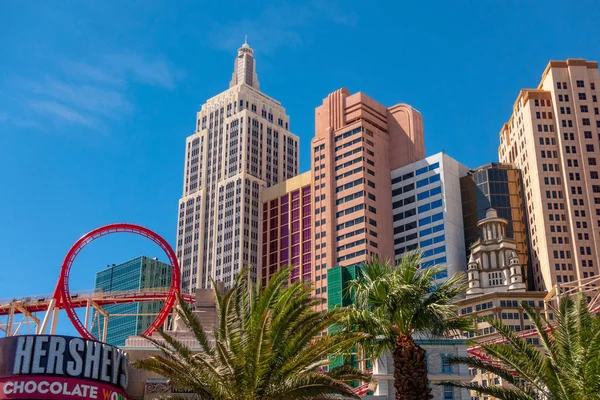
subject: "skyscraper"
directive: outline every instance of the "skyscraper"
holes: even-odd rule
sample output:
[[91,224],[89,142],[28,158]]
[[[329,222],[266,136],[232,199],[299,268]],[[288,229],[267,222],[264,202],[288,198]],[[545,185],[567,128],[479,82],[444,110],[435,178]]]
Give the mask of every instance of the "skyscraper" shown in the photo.
[[315,294],[325,297],[327,293],[326,270],[339,265],[346,266],[362,262],[371,254],[393,258],[391,207],[391,195],[390,174],[392,170],[424,158],[423,124],[421,114],[407,104],[399,104],[388,108],[360,92],[352,95],[345,89],[339,89],[329,95],[316,110],[316,123],[315,136],[312,141],[313,158],[312,165],[315,240],[313,260],[313,276],[319,276],[321,280],[315,282]]
[[600,151],[599,145],[600,121],[597,87],[600,87],[600,79],[597,62],[591,62],[581,59],[569,59],[565,61],[551,61],[546,68],[537,89],[522,89],[513,107],[513,114],[500,132],[499,158],[501,162],[512,163],[522,171],[525,192],[526,216],[528,220],[534,282],[536,290],[548,290],[554,285],[598,275],[600,247],[600,191],[599,171]]
[[520,264],[525,266],[523,273],[527,284],[532,275],[529,257],[529,248],[528,231],[526,222],[522,179],[520,170],[511,164],[492,163],[470,170],[468,174],[460,179],[465,239],[465,248],[467,249],[480,238],[478,223],[486,216],[488,209],[493,208],[497,211],[499,217],[507,220],[506,236],[516,241]]
[[298,138],[289,131],[289,118],[281,104],[260,91],[253,49],[245,42],[238,52],[229,89],[208,100],[196,115],[196,130],[186,141],[183,192],[179,205],[177,240],[177,254],[182,270],[182,290],[186,292],[209,287],[211,278],[223,282],[226,288],[230,286],[233,278],[243,266],[249,266],[252,277],[256,279],[260,253],[261,192],[265,188],[298,174]]
[[446,264],[449,268],[437,277],[443,279],[466,269],[466,256],[463,226],[460,186],[460,178],[467,174],[468,168],[442,152],[394,170],[391,173],[394,259],[398,260],[407,252],[418,250],[423,254],[422,267],[428,267],[439,264]]
[[[144,256],[140,256],[125,262],[110,266],[103,270],[96,273],[95,284],[95,290],[105,292],[116,292],[133,290],[138,291],[148,289],[169,288],[171,281],[171,266],[156,259]],[[107,330],[107,343],[119,346],[123,345],[128,337],[141,334],[151,323],[159,312],[164,302],[156,301],[125,304],[107,305],[102,308],[109,314]],[[103,316],[99,314],[99,320],[95,318],[91,330],[93,334],[97,334],[99,321],[102,327]],[[118,314],[126,314],[126,316],[118,316]]]

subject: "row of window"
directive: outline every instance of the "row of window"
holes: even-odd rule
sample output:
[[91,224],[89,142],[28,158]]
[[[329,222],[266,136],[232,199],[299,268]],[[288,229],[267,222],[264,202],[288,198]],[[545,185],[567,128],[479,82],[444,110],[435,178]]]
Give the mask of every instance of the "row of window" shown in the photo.
[[[441,257],[436,259],[424,262],[421,264],[422,268],[426,268],[431,267],[437,265],[445,264],[447,261],[447,260],[446,256]],[[448,274],[447,269],[440,272],[435,275],[434,279],[438,279],[447,278]]]
[[422,256],[425,258],[430,257],[434,255],[444,253],[446,250],[445,244],[436,248],[423,251]]
[[391,180],[392,185],[393,185],[404,180],[409,179],[414,177],[414,173],[412,172],[410,172],[401,176],[396,177]]
[[411,217],[416,215],[416,209],[414,208],[412,209],[406,210],[405,212],[401,212],[393,215],[393,220],[394,222],[399,221],[403,219]]
[[415,185],[413,182],[402,187],[392,190],[392,197],[394,197],[402,193],[406,193],[414,190],[415,189]]
[[346,183],[346,184],[336,187],[336,193],[338,193],[343,190],[349,189],[355,186],[357,186],[363,184],[364,180],[361,178],[354,181]]
[[352,258],[361,256],[366,254],[366,250],[362,250],[357,252],[348,254],[348,255],[337,257],[337,261],[338,263],[343,261],[346,260],[352,259]]
[[425,178],[416,182],[416,187],[419,188],[427,185],[432,183],[440,181],[440,174],[436,174],[434,175],[430,176],[432,177]]
[[363,142],[363,138],[361,137],[348,142],[347,142],[342,145],[338,146],[335,147],[334,151],[336,152],[340,150],[351,146],[355,144]]
[[342,216],[350,214],[364,209],[366,205],[362,204],[358,204],[358,205],[342,210],[336,213],[336,217],[338,218]]
[[342,164],[338,165],[335,167],[335,171],[337,171],[341,169],[352,165],[363,161],[363,157],[361,156]]
[[427,204],[422,205],[418,207],[418,213],[420,214],[433,209],[438,208],[442,206],[442,199],[439,199]]
[[341,155],[339,155],[335,157],[335,161],[337,161],[341,159],[346,158],[355,154],[359,153],[364,149],[361,147],[359,147],[355,149],[347,152]]
[[418,224],[419,226],[423,226],[433,222],[435,222],[443,219],[443,213],[436,213],[436,214],[419,219]]
[[417,200],[422,200],[427,198],[441,193],[442,191],[441,186],[437,186],[429,190],[426,190],[417,194]]
[[[526,304],[531,307],[535,307],[535,300],[525,300],[521,301],[515,300],[500,300],[500,308],[519,308],[521,304]],[[489,301],[489,302],[478,304],[475,305],[475,310],[476,312],[493,308],[493,302]],[[469,306],[461,309],[461,314],[469,314],[473,312],[473,307]],[[544,303],[541,299],[538,303],[538,307],[542,308],[544,307]],[[493,319],[493,313],[491,316]]]
[[338,199],[336,201],[336,205],[339,205],[353,200],[364,196],[365,191],[359,191],[357,192]]
[[444,225],[442,224],[431,227],[427,228],[426,228],[420,231],[419,234],[420,237],[424,237],[437,232],[442,232],[444,229]]
[[418,235],[416,232],[415,232],[405,236],[404,236],[394,239],[394,245],[400,244],[406,242],[408,242],[412,240],[417,239]]
[[395,209],[396,209],[403,206],[414,203],[415,201],[415,196],[413,195],[414,196],[410,196],[404,199],[398,200],[394,202],[393,201],[392,208]]
[[335,136],[334,141],[335,142],[337,142],[341,140],[349,137],[362,131],[362,129],[364,128],[360,127],[347,132],[345,132]]
[[360,217],[353,220],[342,223],[337,225],[336,228],[338,231],[342,229],[350,227],[360,223],[362,223],[365,221],[365,217]]
[[343,250],[355,247],[361,245],[365,243],[365,239],[361,239],[356,241],[343,245],[339,246],[338,246],[336,250],[339,252]]
[[445,235],[441,235],[439,236],[421,241],[420,244],[419,244],[421,248],[434,244],[442,242],[445,240]]
[[342,174],[336,176],[335,179],[336,181],[343,178],[347,177],[354,174],[359,173],[364,170],[364,167],[358,167],[358,168],[346,172]]
[[417,176],[429,171],[433,171],[434,169],[439,168],[439,162],[437,162],[435,163],[424,167],[417,170],[416,173]]
[[337,236],[336,240],[339,241],[352,237],[358,235],[363,234],[365,231],[364,227],[355,231],[350,232],[344,235]]

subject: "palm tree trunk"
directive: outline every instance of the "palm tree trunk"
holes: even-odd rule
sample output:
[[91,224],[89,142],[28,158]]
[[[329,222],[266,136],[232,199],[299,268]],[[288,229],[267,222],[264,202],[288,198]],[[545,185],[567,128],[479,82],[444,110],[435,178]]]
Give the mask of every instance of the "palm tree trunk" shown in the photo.
[[427,363],[425,350],[415,343],[411,336],[400,334],[396,340],[396,346],[393,352],[395,386],[396,392],[396,400],[429,400],[433,398],[428,383]]

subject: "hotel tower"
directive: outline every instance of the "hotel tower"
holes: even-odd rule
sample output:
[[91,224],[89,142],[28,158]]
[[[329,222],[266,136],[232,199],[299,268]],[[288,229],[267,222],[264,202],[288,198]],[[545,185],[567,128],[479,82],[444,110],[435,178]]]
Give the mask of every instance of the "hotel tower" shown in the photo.
[[252,278],[256,280],[260,248],[261,197],[263,189],[298,175],[298,137],[289,132],[289,118],[281,104],[260,91],[253,49],[245,42],[238,51],[229,89],[207,100],[196,116],[195,132],[186,139],[183,191],[179,204],[177,240],[177,255],[182,271],[182,291],[191,293],[194,289],[210,287],[210,278],[222,281],[226,289],[243,266],[249,266]]
[[513,114],[500,132],[499,158],[501,162],[512,163],[522,171],[527,222],[529,227],[530,247],[535,290],[549,290],[555,285],[598,276],[600,245],[600,120],[598,99],[600,87],[598,63],[579,59],[569,59],[565,61],[551,61],[546,68],[537,89],[522,89],[513,107]]
[[312,264],[316,295],[327,296],[327,270],[336,266],[349,266],[361,263],[373,255],[393,259],[394,254],[393,239],[391,171],[425,158],[422,115],[407,104],[398,104],[388,108],[360,92],[352,94],[344,88],[329,94],[315,111],[315,136],[312,141],[312,181],[314,201],[314,253],[312,257]]

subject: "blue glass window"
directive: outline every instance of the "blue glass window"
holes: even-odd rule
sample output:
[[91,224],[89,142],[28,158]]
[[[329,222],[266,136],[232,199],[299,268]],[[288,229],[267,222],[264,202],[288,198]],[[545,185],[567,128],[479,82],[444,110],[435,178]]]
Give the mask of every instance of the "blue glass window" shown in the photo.
[[441,186],[433,188],[430,191],[430,195],[432,196],[436,194],[440,194],[441,192]]
[[432,233],[432,228],[427,228],[425,229],[420,231],[419,235],[421,236],[419,237],[423,237],[428,235]]
[[[435,279],[441,279],[446,278],[448,277],[448,273],[447,270],[444,270],[435,275]],[[437,261],[436,264],[438,264]]]
[[434,242],[433,241],[432,239],[426,239],[428,240],[424,240],[420,242],[420,247],[425,247],[430,245]]
[[433,243],[437,243],[441,242],[445,240],[445,235],[441,235],[439,236],[438,236],[434,238],[433,239]]
[[434,254],[439,254],[445,252],[446,250],[445,246],[441,246],[439,247],[438,247],[434,249],[433,250]]
[[431,216],[431,222],[436,222],[434,221],[442,220],[443,218],[443,213],[438,213]]
[[423,268],[427,268],[432,266],[434,265],[434,261],[429,261],[422,263],[421,267]]
[[421,168],[416,171],[416,175],[420,175],[428,171],[428,167],[427,166],[422,168]]
[[419,226],[425,225],[431,223],[431,217],[426,217],[419,220]]
[[428,198],[430,196],[429,191],[425,191],[417,194],[417,198],[418,200],[422,200]]
[[428,184],[429,181],[428,178],[427,178],[417,181],[417,188],[422,187]]
[[439,200],[433,201],[431,204],[431,209],[437,208],[442,206],[442,201],[440,198]]
[[435,259],[435,263],[438,264],[443,264],[447,262],[447,258],[445,256],[440,258]]
[[427,250],[422,253],[423,258],[428,257],[434,254],[433,251],[434,250]]
[[431,206],[430,204],[424,204],[426,205],[419,206],[418,209],[418,213],[422,213],[430,210]]
[[431,171],[439,167],[439,162],[437,162],[433,164],[428,167],[428,170]]
[[440,176],[441,175],[437,174],[435,175],[434,175],[429,178],[429,182],[431,183],[435,182],[440,181]]
[[432,229],[434,233],[436,232],[443,231],[444,227],[442,223],[441,225],[438,225],[432,228]]

